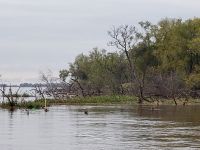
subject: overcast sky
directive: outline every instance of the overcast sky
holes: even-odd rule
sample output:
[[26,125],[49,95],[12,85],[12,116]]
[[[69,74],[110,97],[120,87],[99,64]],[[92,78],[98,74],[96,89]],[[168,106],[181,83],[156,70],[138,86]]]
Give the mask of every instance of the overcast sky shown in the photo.
[[138,21],[148,20],[154,23],[165,17],[174,18],[181,18],[186,19],[200,16],[200,0],[0,0],[0,70],[1,78],[5,81],[18,83],[23,82],[33,82],[39,79],[39,72],[43,70],[51,69],[56,75],[59,70],[68,66],[68,63],[73,61],[77,54],[82,53],[86,53],[94,47],[104,48],[109,49],[106,45],[108,41],[107,30],[109,30],[113,25],[128,24],[136,25]]

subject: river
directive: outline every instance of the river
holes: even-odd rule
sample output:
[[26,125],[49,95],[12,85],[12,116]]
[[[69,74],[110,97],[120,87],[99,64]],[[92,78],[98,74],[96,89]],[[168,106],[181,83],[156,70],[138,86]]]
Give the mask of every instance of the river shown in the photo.
[[[164,149],[168,150],[177,149],[200,149],[200,106],[162,106],[153,109],[149,106],[113,105],[108,106],[55,106],[49,108],[49,112],[45,112],[42,110],[32,110],[28,113],[24,110],[18,110],[11,112],[0,108],[0,150],[6,150],[74,150],[122,150],[145,149]],[[88,111],[88,116],[83,112],[86,110]]]

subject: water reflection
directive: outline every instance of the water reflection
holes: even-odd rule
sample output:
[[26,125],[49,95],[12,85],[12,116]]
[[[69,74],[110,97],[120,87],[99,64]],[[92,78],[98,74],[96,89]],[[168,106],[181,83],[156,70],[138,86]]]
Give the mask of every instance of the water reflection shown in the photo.
[[[34,110],[30,111],[28,116],[25,110],[18,110],[14,112],[10,112],[5,110],[0,110],[0,149],[3,150],[26,150],[63,149],[75,150],[114,149],[174,149],[172,148],[181,149],[196,149],[200,148],[200,117],[198,116],[200,112],[200,106],[185,106],[187,107],[180,106],[176,107],[172,106],[161,106],[153,109],[148,106],[123,106],[115,105],[113,106],[64,106],[52,107],[49,112],[46,113],[42,110]],[[87,110],[89,114],[85,115],[84,110]]]

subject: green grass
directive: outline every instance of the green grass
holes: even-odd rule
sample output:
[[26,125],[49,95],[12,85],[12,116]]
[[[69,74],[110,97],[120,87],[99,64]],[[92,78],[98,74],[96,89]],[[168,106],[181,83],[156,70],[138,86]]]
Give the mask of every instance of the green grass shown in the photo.
[[[82,105],[95,104],[93,105],[102,104],[117,104],[132,103],[136,104],[137,102],[137,101],[136,97],[130,96],[118,96],[114,95],[112,96],[103,96],[85,97],[79,97],[71,99],[65,100],[56,100],[48,99],[47,102],[47,106],[58,105]],[[45,100],[41,100],[43,99],[39,100],[31,101],[26,102],[18,103],[13,107],[11,108],[19,109],[39,109],[44,108],[44,106]],[[1,103],[0,106],[2,108],[10,109],[11,107],[9,103],[5,102],[7,103]]]
[[132,103],[137,103],[137,98],[133,96],[123,96],[114,95],[110,96],[100,96],[84,97],[79,97],[67,100],[49,100],[50,104],[72,104],[76,105],[77,103],[77,105],[92,104],[115,104]]
[[[113,95],[111,96],[101,96],[83,97],[77,97],[72,99],[64,100],[58,100],[48,99],[47,102],[47,106],[58,105],[96,105],[100,104],[104,105],[115,104],[129,104],[138,105],[138,101],[137,97],[133,96],[117,95]],[[44,108],[44,106],[45,100],[34,100],[36,101],[31,101],[18,103],[13,107],[10,106],[9,103],[1,103],[0,106],[2,108],[11,109],[9,108],[20,109],[39,109]],[[175,105],[173,100],[167,99],[159,99],[159,105]],[[200,105],[200,99],[189,99],[187,105]],[[144,102],[144,105],[156,105],[158,104],[156,100],[155,102],[151,103],[147,102]],[[178,105],[183,105],[184,101],[183,99],[178,99],[180,100],[177,100]]]
[[11,107],[9,103],[8,102],[2,103],[0,105],[1,108],[10,109],[39,109],[44,108],[44,101],[40,100],[41,101],[31,101],[18,103],[14,106]]

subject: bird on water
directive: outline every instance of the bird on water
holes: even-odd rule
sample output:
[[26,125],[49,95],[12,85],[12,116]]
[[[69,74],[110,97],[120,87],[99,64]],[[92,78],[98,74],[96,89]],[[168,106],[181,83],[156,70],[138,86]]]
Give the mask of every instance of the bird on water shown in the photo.
[[44,111],[46,112],[50,111],[46,108],[44,108]]
[[88,115],[88,111],[86,110],[84,110],[84,114],[87,115]]

